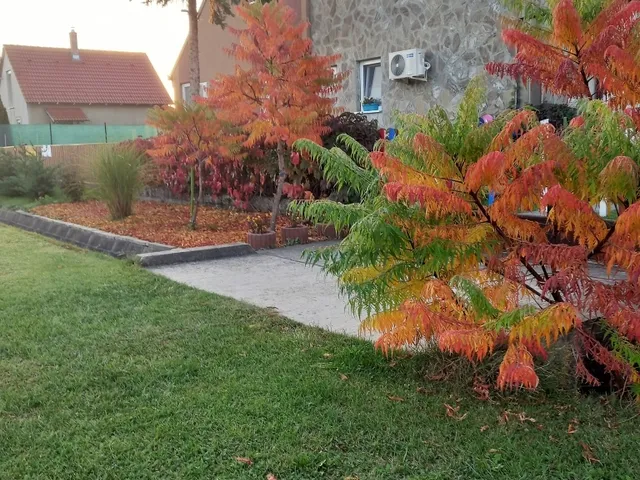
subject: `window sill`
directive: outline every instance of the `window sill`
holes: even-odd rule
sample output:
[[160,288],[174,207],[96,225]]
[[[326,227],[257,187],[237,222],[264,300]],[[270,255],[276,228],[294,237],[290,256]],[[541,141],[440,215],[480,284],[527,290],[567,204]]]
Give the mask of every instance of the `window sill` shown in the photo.
[[366,111],[362,110],[356,113],[367,114],[377,114],[382,113],[383,110],[381,109],[377,109],[379,110],[370,110]]

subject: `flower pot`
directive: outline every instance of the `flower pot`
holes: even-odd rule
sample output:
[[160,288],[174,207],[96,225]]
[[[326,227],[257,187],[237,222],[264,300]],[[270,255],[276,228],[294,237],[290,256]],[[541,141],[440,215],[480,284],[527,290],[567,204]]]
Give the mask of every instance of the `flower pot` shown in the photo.
[[362,111],[365,112],[376,112],[380,110],[381,106],[382,105],[378,104],[372,103],[374,104],[363,104],[362,107]]
[[248,232],[247,237],[247,242],[253,249],[257,250],[271,248],[276,248],[276,232],[271,232],[259,234]]
[[298,226],[296,227],[283,227],[281,230],[281,239],[283,244],[297,243],[304,244],[308,243],[308,226]]
[[338,238],[336,230],[334,225],[329,224],[325,223],[320,223],[316,225],[316,234],[319,236],[325,237],[332,240]]

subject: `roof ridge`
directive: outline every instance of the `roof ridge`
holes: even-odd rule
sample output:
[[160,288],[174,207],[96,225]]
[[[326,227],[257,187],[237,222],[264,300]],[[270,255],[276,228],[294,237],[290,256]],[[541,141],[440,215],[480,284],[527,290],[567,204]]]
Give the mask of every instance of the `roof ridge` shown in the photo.
[[5,45],[3,51],[11,65],[17,82],[27,103],[55,104],[70,104],[165,105],[173,102],[147,54],[143,52],[124,52],[109,50],[80,50],[80,61],[73,60],[71,50],[67,48],[14,45]]
[[[26,49],[52,50],[61,51],[66,51],[68,52],[72,50],[67,47],[54,47],[40,46],[30,45],[8,44],[3,44],[2,47],[6,49],[8,47],[16,47]],[[79,52],[102,53],[131,54],[132,55],[144,55],[148,57],[147,52],[137,51],[109,50],[93,49],[87,49],[79,48]]]

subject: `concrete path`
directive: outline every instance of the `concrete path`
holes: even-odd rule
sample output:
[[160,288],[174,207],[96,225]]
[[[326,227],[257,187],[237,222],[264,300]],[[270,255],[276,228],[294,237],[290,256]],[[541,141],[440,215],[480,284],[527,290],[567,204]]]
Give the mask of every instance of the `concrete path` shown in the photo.
[[[259,252],[251,255],[194,263],[190,263],[150,268],[152,272],[199,289],[234,298],[264,308],[273,308],[284,316],[303,324],[320,327],[335,332],[372,339],[373,335],[358,335],[359,320],[348,311],[345,299],[340,297],[336,279],[324,275],[319,267],[306,266],[300,255],[306,249],[331,245],[331,241],[303,246],[296,246]],[[602,266],[592,265],[590,269],[593,276],[607,283],[613,281]]]
[[339,296],[336,279],[325,276],[319,267],[308,267],[301,258],[302,252],[308,248],[331,245],[331,241],[319,244],[301,245],[266,251],[261,251],[254,255],[202,262],[151,268],[152,272],[199,289],[234,298],[260,307],[274,308],[282,315],[301,323],[351,335],[358,335],[359,320],[348,311],[345,299]]

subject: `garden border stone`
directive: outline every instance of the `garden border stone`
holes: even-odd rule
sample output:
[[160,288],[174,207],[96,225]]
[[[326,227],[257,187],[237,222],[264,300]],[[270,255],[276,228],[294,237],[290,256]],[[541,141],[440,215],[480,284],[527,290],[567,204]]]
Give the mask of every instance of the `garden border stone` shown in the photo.
[[255,250],[247,243],[234,243],[219,246],[188,248],[186,249],[173,249],[173,250],[139,254],[136,258],[143,267],[151,267],[164,266],[173,264],[205,261],[226,258],[243,256],[255,254]]
[[0,209],[0,222],[12,226],[37,233],[61,241],[70,243],[80,247],[104,253],[119,258],[154,252],[173,250],[171,246],[152,242],[148,242],[131,237],[117,235],[70,223],[39,216],[18,210]]

